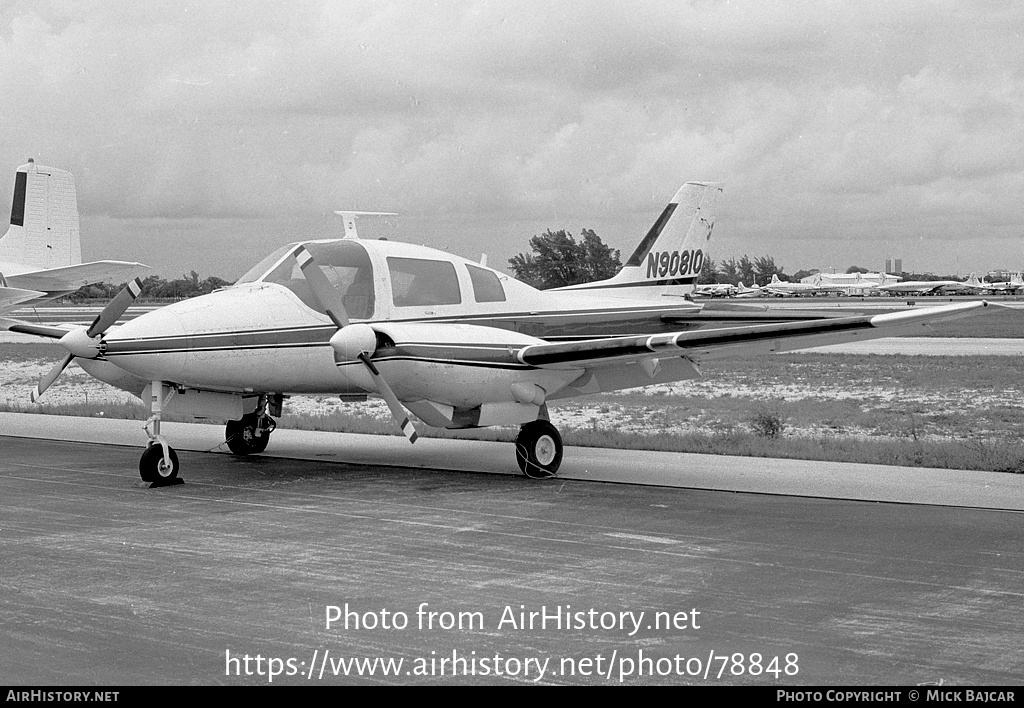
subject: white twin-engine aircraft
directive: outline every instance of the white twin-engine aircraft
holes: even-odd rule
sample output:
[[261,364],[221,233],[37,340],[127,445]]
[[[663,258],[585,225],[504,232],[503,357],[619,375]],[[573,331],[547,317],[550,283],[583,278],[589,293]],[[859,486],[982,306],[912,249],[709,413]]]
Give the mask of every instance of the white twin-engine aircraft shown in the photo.
[[418,435],[409,412],[429,427],[456,429],[501,425],[521,425],[514,449],[520,470],[531,479],[554,476],[563,456],[562,440],[548,417],[548,403],[563,398],[701,377],[699,362],[716,357],[759,354],[896,334],[927,323],[963,316],[986,303],[976,302],[888,314],[781,322],[726,310],[708,317],[700,305],[679,296],[693,288],[712,229],[720,184],[689,182],[680,189],[617,276],[605,281],[552,291],[538,291],[498,271],[432,248],[381,240],[360,240],[346,221],[347,239],[294,242],[269,255],[231,287],[147,313],[117,328],[110,327],[140,292],[137,281],[121,292],[90,325],[69,331],[8,320],[1,323],[11,330],[60,339],[68,354],[40,381],[32,398],[38,398],[74,358],[93,376],[150,401],[149,443],[139,465],[144,480],[168,484],[178,476],[178,458],[159,428],[164,411],[227,419],[226,443],[237,455],[264,451],[285,398],[294,394],[377,395],[386,401],[399,427],[413,443]]
[[100,261],[82,264],[76,189],[73,176],[68,171],[36,165],[32,159],[17,169],[9,230],[0,240],[0,311],[13,307],[56,298],[78,290],[82,286],[102,281],[122,282],[149,268],[143,264],[119,261]]

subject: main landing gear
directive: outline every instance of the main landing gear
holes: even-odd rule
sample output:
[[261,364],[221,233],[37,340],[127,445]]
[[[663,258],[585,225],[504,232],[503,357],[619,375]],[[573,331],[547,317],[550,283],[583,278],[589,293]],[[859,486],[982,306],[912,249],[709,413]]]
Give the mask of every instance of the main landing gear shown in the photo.
[[[270,433],[275,429],[276,424],[272,418],[258,408],[256,412],[244,415],[241,420],[228,421],[225,435],[228,448],[236,455],[246,455],[263,453],[269,442]],[[265,404],[261,407],[265,409]]]
[[524,475],[532,479],[547,479],[555,476],[563,456],[563,444],[557,429],[547,420],[538,419],[522,426],[515,442],[517,462]]

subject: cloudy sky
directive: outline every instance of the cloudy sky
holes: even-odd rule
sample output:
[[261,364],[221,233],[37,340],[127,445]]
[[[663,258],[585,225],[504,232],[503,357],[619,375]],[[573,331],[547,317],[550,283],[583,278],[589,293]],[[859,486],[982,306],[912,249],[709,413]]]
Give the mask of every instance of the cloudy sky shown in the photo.
[[544,229],[590,229],[627,254],[682,182],[693,178],[726,182],[711,256],[772,255],[789,273],[805,268],[882,267],[886,258],[902,257],[906,269],[963,274],[1024,265],[1024,4],[1013,0],[905,1],[531,1],[146,0],[8,0],[0,8],[0,181],[10,198],[14,170],[29,157],[76,173],[85,257],[141,260],[168,278],[191,269],[234,279],[272,248],[290,241],[341,234],[333,209],[395,211],[401,217],[361,222],[361,233],[435,246],[500,267]]

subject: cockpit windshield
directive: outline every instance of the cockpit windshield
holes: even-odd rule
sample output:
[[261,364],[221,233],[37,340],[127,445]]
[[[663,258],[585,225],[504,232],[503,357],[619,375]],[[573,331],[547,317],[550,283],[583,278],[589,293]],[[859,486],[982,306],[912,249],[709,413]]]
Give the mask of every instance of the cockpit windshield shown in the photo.
[[[332,285],[340,292],[347,316],[351,319],[370,319],[374,314],[374,292],[372,264],[364,248],[354,241],[330,241],[326,242],[307,242],[303,244]],[[295,244],[277,250],[254,267],[241,278],[237,283],[256,282],[276,283],[293,291],[308,307],[322,313],[326,313],[315,297],[294,256]]]

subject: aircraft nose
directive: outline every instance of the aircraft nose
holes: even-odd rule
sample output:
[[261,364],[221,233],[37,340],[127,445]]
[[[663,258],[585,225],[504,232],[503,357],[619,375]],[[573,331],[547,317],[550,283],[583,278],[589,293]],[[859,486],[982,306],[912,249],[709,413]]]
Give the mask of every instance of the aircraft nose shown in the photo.
[[128,347],[147,347],[157,343],[172,344],[186,332],[180,316],[172,305],[144,313],[113,329],[106,335],[105,339],[108,344],[108,351],[112,351],[109,346],[116,344],[115,351]]
[[185,325],[175,304],[145,313],[106,333],[103,338],[105,357],[119,367],[148,380],[159,380],[176,381],[181,379],[187,362],[188,350]]

